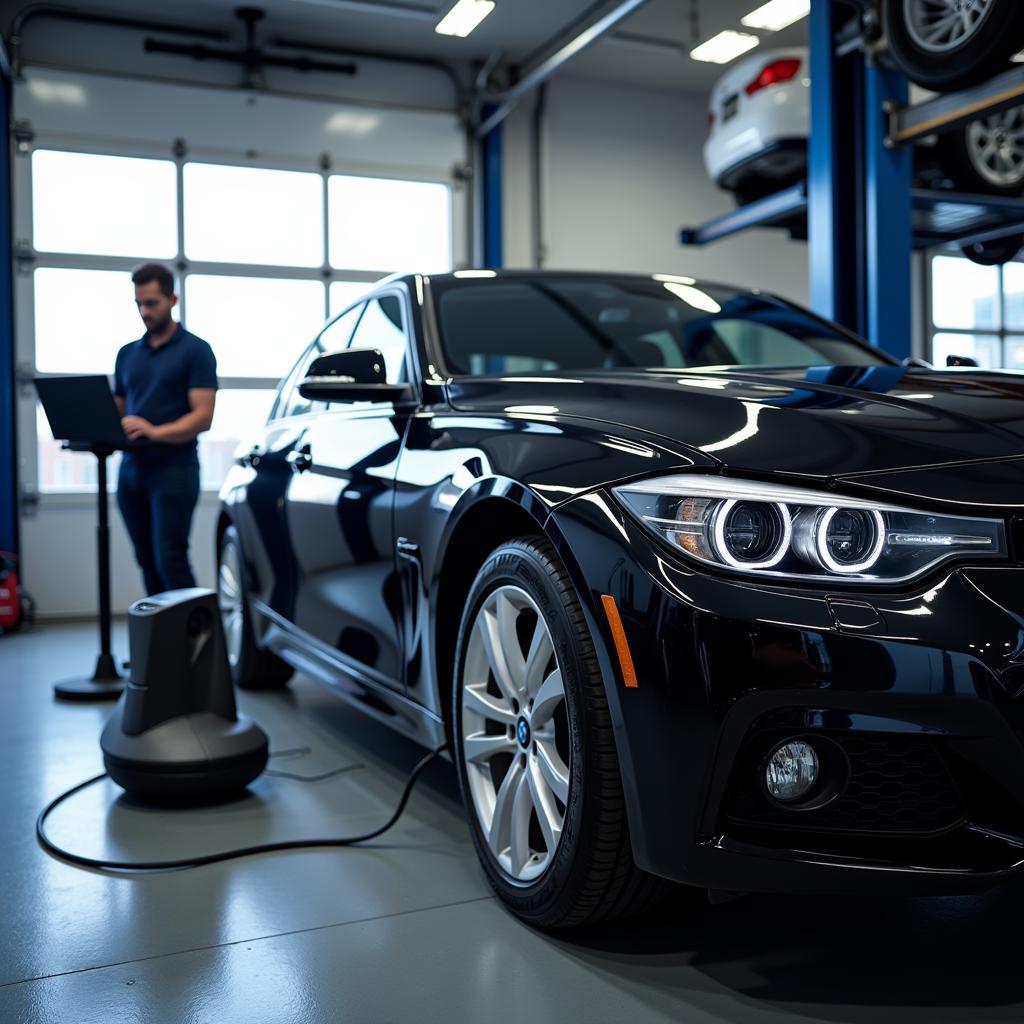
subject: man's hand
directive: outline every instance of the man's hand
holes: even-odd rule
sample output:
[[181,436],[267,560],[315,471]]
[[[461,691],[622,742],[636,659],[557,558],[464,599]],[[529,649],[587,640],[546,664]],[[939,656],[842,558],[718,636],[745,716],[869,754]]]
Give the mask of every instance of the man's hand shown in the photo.
[[121,424],[129,440],[137,440],[145,438],[156,439],[158,428],[144,418],[136,415],[129,415],[122,418]]

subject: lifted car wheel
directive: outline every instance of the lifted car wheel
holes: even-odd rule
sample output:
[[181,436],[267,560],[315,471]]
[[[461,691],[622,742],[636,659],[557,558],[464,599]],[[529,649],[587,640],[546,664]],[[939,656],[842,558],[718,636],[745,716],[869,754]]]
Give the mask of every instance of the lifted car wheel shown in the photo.
[[989,78],[1008,67],[1011,56],[1024,46],[1024,5],[1018,0],[883,0],[883,18],[889,49],[895,61],[910,79],[926,89],[948,91],[968,87]]
[[493,889],[515,913],[541,927],[570,927],[641,909],[668,883],[640,871],[633,862],[609,709],[592,642],[575,591],[553,548],[541,538],[522,538],[502,545],[489,556],[472,585],[460,625],[453,692],[453,735],[458,772],[474,844]]
[[984,118],[940,136],[935,147],[935,157],[943,172],[953,183],[958,191],[996,194],[1012,197],[1021,195],[1024,190],[1024,107],[1015,107],[1007,111]]
[[292,667],[269,651],[257,646],[255,639],[245,580],[244,562],[238,533],[234,526],[228,526],[222,537],[218,553],[218,573],[217,592],[230,668],[234,683],[242,689],[269,689],[283,686],[294,673]]

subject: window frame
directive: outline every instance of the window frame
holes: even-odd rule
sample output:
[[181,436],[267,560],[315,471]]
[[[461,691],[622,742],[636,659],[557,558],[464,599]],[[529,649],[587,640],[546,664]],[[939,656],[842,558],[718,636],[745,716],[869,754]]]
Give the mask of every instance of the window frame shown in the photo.
[[[995,338],[999,348],[999,365],[992,369],[999,370],[1006,369],[1006,358],[1007,344],[1013,342],[1024,343],[1024,328],[1007,328],[1006,323],[1006,301],[1005,264],[995,267],[997,274],[996,308],[997,312],[997,325],[993,327],[949,327],[936,323],[934,305],[934,260],[939,257],[959,259],[970,262],[967,257],[946,250],[933,250],[927,254],[927,260],[925,264],[926,282],[925,299],[927,314],[926,360],[934,365],[936,335],[952,335],[970,338],[981,336]],[[934,367],[944,371],[947,366],[943,365]],[[1024,263],[1024,260],[1014,260],[1010,263]]]
[[[186,279],[191,275],[310,280],[317,280],[323,287],[324,328],[353,307],[370,299],[366,293],[335,315],[331,314],[330,284],[337,282],[365,284],[368,292],[388,271],[369,271],[332,267],[329,261],[330,215],[328,196],[329,178],[346,175],[441,184],[450,190],[449,215],[451,262],[455,264],[458,217],[455,187],[450,179],[412,173],[369,173],[359,168],[324,167],[316,157],[307,160],[261,159],[257,166],[263,169],[315,172],[321,177],[323,262],[320,266],[302,267],[186,260],[185,253],[184,167],[188,162],[250,168],[242,156],[157,150],[153,146],[113,145],[77,138],[72,142],[43,135],[19,155],[12,168],[17,196],[15,218],[17,238],[15,295],[18,378],[21,398],[34,398],[31,378],[64,375],[60,372],[38,373],[35,368],[34,270],[43,268],[130,271],[149,257],[35,251],[33,244],[33,193],[32,154],[39,150],[168,161],[176,167],[177,231],[177,254],[159,261],[173,268],[178,304],[177,319],[187,325]],[[17,432],[23,494],[34,504],[74,505],[91,503],[95,487],[41,489],[40,480],[39,442],[36,419],[36,401],[18,402]],[[292,369],[277,377],[219,376],[219,390],[278,390]],[[413,322],[404,290],[395,289],[402,302],[407,351],[412,350]],[[210,486],[202,489],[201,500],[210,495],[215,500],[218,488]],[[271,403],[268,422],[278,407],[279,396]]]
[[300,366],[308,365],[308,356],[325,332],[336,322],[357,307],[362,306],[345,347],[326,349],[321,354],[344,351],[349,349],[370,303],[383,297],[394,296],[398,299],[403,321],[401,329],[405,339],[405,380],[413,389],[417,406],[422,402],[421,370],[410,296],[406,288],[397,284],[367,294],[341,311],[329,321],[303,351],[281,382],[268,419],[275,422],[323,413],[363,413],[380,409],[386,411],[393,408],[394,403],[390,401],[365,401],[318,403],[322,408],[312,408],[303,413],[289,414],[281,411],[283,402],[287,405],[286,388],[289,396],[299,384],[295,375]]

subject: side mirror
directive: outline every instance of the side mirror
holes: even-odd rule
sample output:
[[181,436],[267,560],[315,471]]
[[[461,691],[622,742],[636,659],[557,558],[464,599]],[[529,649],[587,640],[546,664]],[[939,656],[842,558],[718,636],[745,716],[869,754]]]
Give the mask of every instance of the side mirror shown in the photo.
[[946,355],[946,367],[979,367],[978,361],[972,357],[956,355]]
[[373,349],[352,349],[323,355],[312,363],[306,377],[300,382],[298,390],[302,397],[316,401],[339,402],[371,401],[400,403],[411,401],[414,396],[410,384],[387,384],[385,373],[385,361],[380,351]]

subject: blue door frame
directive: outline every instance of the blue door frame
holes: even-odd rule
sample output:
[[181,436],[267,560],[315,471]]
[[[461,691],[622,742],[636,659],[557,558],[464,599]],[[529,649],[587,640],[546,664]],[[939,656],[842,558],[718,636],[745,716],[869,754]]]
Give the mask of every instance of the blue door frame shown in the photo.
[[9,144],[11,119],[11,80],[0,67],[0,118],[3,130],[0,148],[0,426],[0,550],[18,552],[18,499],[16,454],[15,371],[13,313],[13,245],[10,152]]
[[[481,250],[482,266],[497,270],[503,266],[503,133],[500,123],[481,138],[480,145],[480,156],[481,180],[479,198],[482,217],[481,236]],[[483,110],[484,121],[498,108],[488,103]]]

